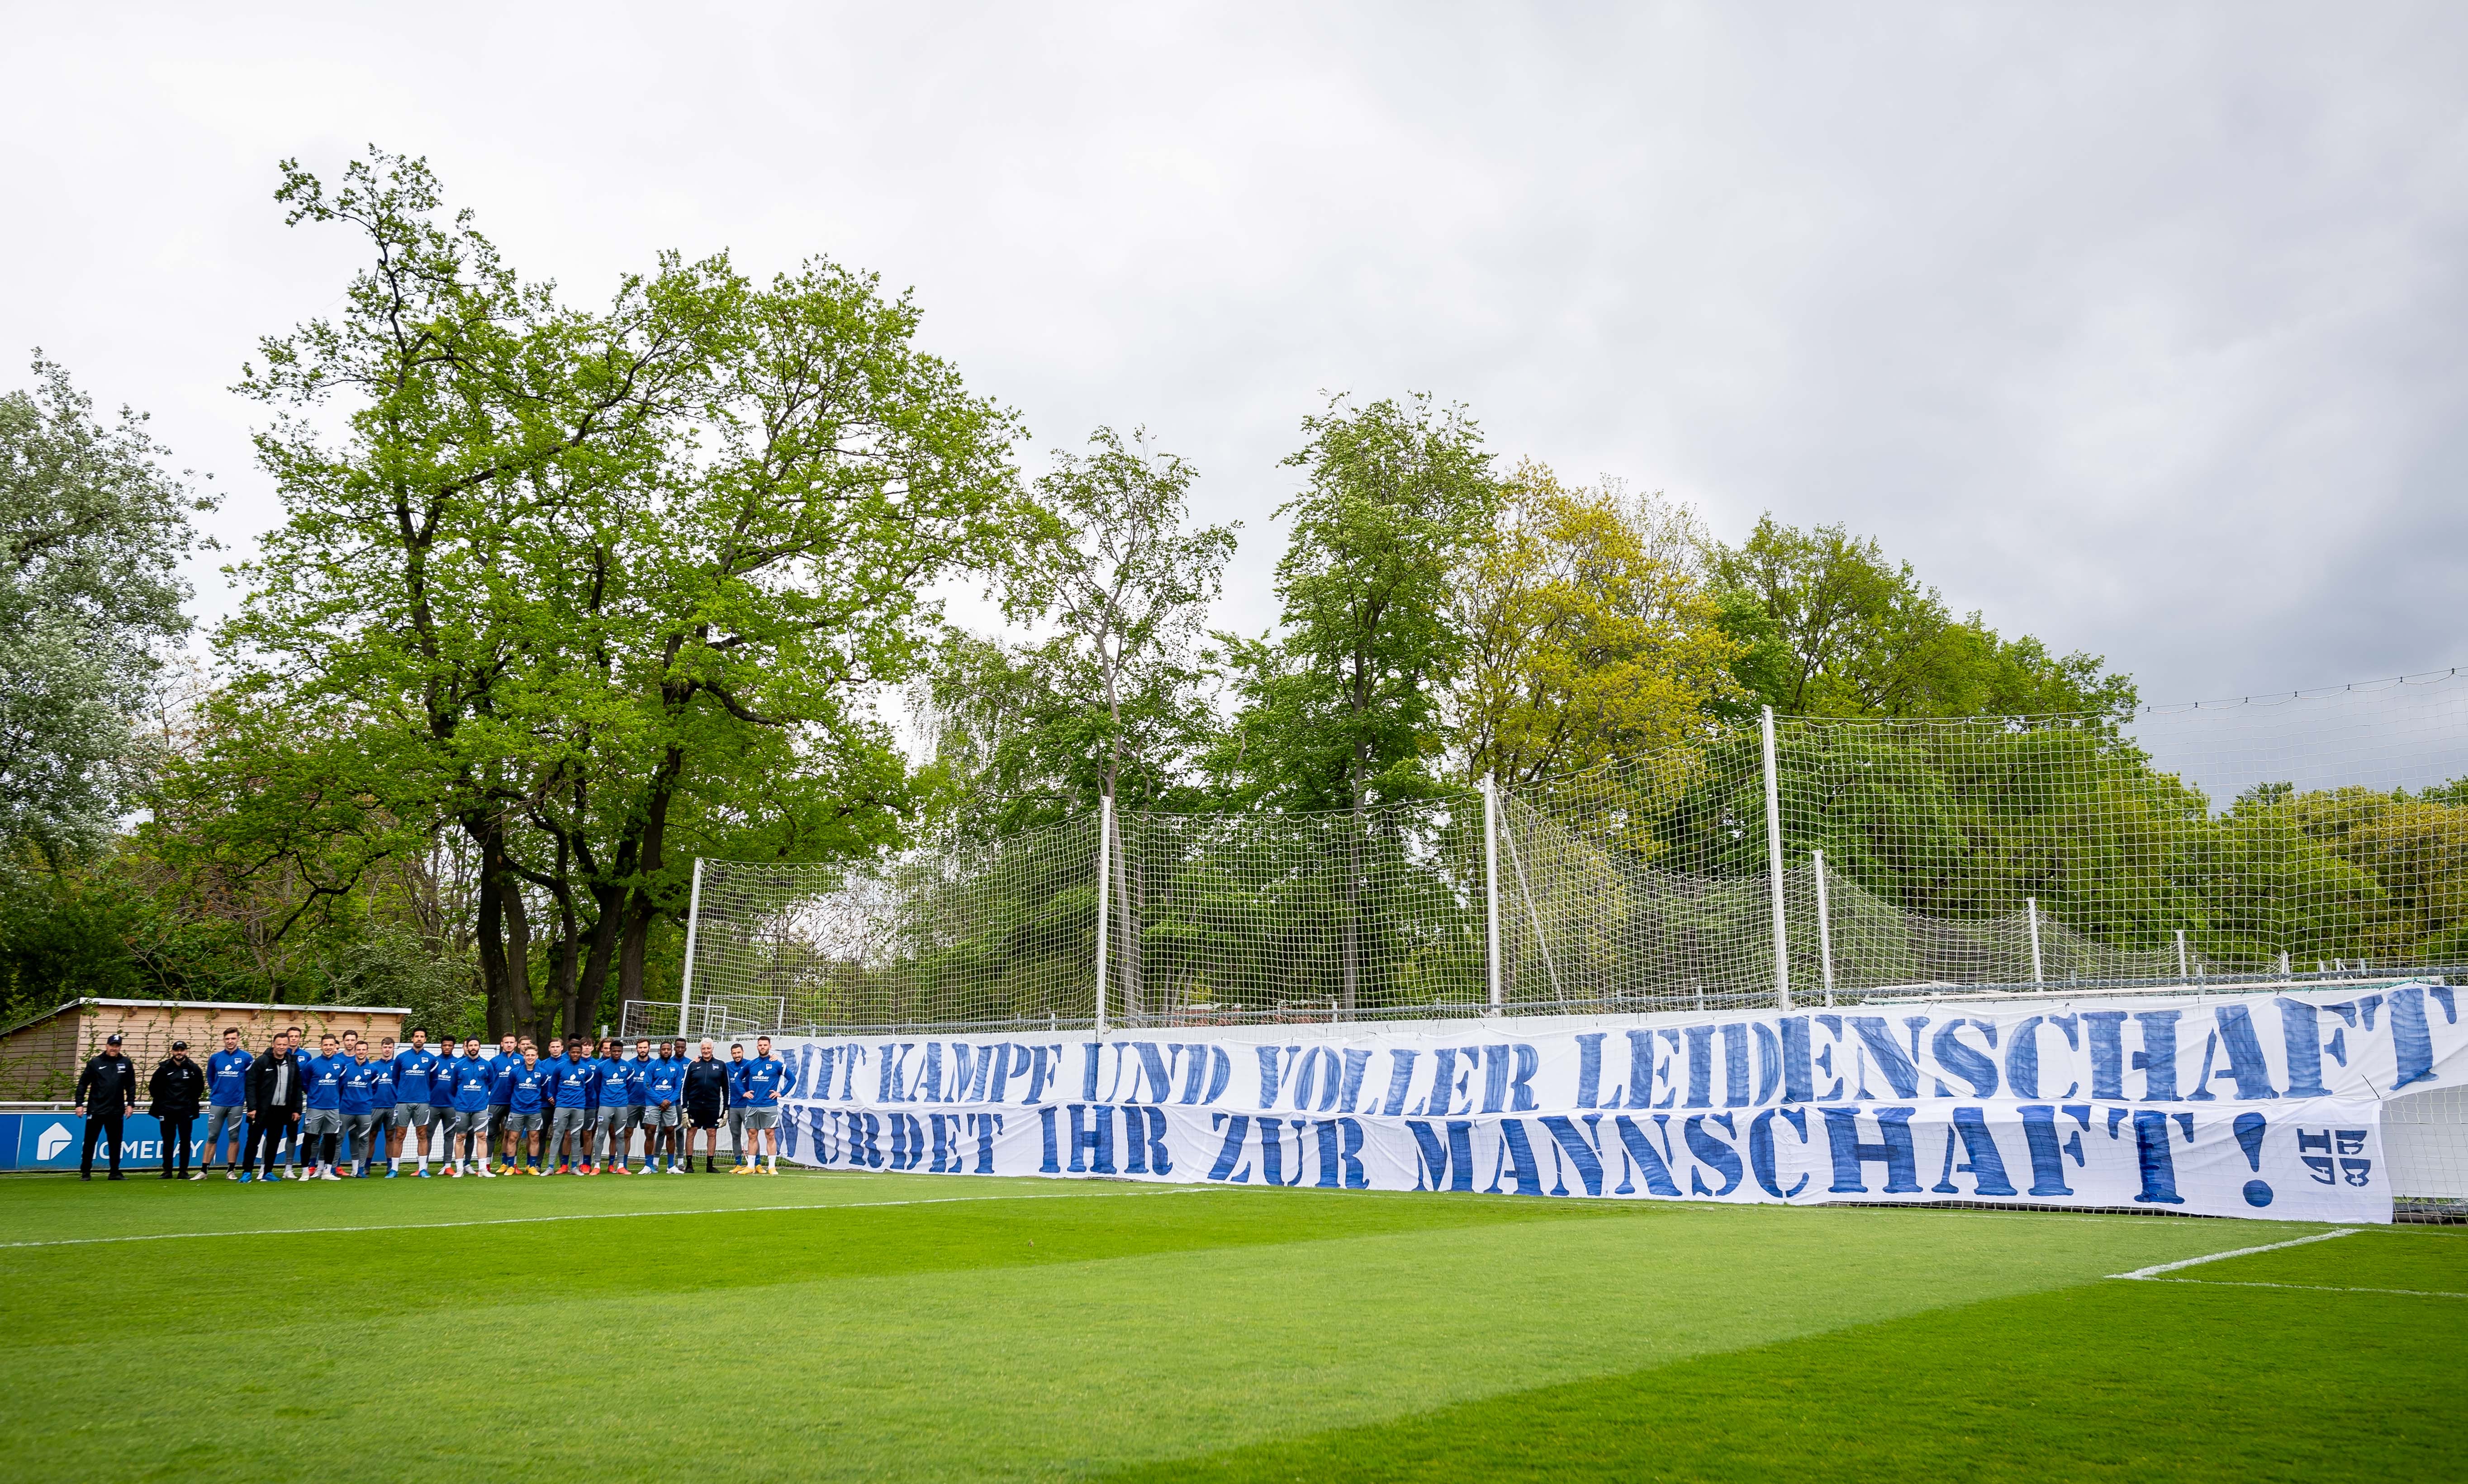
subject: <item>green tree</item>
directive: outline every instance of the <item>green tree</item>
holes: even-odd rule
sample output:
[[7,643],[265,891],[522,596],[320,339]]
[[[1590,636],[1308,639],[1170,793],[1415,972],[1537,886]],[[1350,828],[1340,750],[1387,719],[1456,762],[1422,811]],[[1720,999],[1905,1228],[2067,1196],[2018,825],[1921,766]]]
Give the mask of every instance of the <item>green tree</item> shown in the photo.
[[2137,696],[2130,678],[2107,673],[2102,659],[2081,652],[2054,656],[2035,638],[2000,638],[1976,612],[1957,621],[1908,563],[1890,564],[1874,539],[1854,537],[1839,523],[1804,531],[1777,523],[1768,514],[1738,548],[1716,547],[1710,560],[1724,626],[1742,650],[1733,673],[1752,696],[1743,717],[1762,703],[1783,715],[1915,717],[2083,715],[2120,719],[2131,715]]
[[1243,708],[1217,765],[1241,783],[1242,796],[1292,809],[1350,810],[1340,1006],[1350,1011],[1359,1001],[1365,833],[1376,804],[1430,797],[1440,787],[1434,771],[1446,743],[1444,698],[1467,656],[1468,638],[1452,602],[1459,564],[1490,527],[1497,494],[1477,426],[1461,407],[1439,408],[1420,394],[1402,403],[1386,399],[1357,409],[1340,398],[1303,423],[1310,442],[1285,462],[1306,472],[1306,490],[1279,511],[1293,515],[1291,542],[1275,572],[1283,622],[1275,642],[1231,643]]
[[974,795],[993,790],[1005,799],[1002,823],[1016,826],[1031,815],[1115,800],[1109,843],[1119,1013],[1135,1023],[1143,1013],[1139,880],[1127,866],[1123,813],[1190,801],[1192,766],[1212,734],[1201,628],[1236,543],[1234,525],[1188,529],[1189,488],[1197,472],[1173,454],[1149,454],[1141,432],[1129,445],[1110,428],[1099,428],[1085,456],[1062,455],[1035,487],[1040,505],[1060,523],[1055,536],[1017,575],[1010,600],[1013,618],[1050,621],[1060,631],[1042,643],[1015,649],[967,638],[954,642],[929,699],[956,761],[977,755]]
[[143,778],[142,756],[131,726],[167,646],[189,629],[178,565],[194,544],[188,517],[214,505],[156,462],[170,451],[153,443],[143,415],[126,409],[106,427],[62,368],[35,354],[34,390],[0,394],[0,870],[33,852],[57,865],[102,846]]
[[[902,764],[868,697],[906,676],[936,625],[930,588],[955,568],[994,564],[1022,514],[1007,461],[1011,416],[966,392],[949,366],[914,349],[915,307],[879,294],[874,280],[819,261],[758,285],[719,258],[624,279],[606,310],[578,312],[507,269],[465,216],[441,222],[441,194],[423,165],[381,154],[352,166],[338,194],[291,166],[281,193],[295,221],[346,222],[367,238],[372,263],[353,280],[341,316],[271,340],[242,388],[279,409],[258,445],[289,516],[267,539],[246,607],[222,636],[255,704],[320,716],[364,767],[369,817],[388,829],[459,829],[477,856],[476,941],[491,1030],[532,1029],[541,1013],[531,989],[535,900],[552,913],[547,969],[557,1015],[572,1029],[590,1024],[611,974],[622,998],[643,997],[652,925],[683,909],[685,860],[700,850],[810,858],[879,845],[906,803]],[[338,433],[307,412],[338,396],[347,403]]]
[[1702,544],[1688,512],[1653,498],[1630,498],[1615,488],[1569,489],[1546,468],[1528,462],[1505,482],[1497,527],[1468,554],[1456,584],[1457,623],[1470,644],[1451,702],[1457,748],[1468,780],[1489,776],[1514,788],[1619,759],[1676,756],[1709,740],[1709,711],[1742,694],[1730,668],[1740,650],[1725,630],[1696,562]]

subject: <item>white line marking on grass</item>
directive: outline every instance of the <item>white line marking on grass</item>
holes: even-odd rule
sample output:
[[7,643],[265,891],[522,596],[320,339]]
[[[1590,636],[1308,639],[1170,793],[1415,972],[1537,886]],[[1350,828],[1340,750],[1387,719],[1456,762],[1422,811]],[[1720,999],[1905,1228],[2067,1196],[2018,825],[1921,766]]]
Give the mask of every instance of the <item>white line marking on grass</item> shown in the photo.
[[2223,1260],[2304,1245],[2357,1234],[2362,1228],[2341,1228],[2284,1242],[2230,1250],[2148,1267],[2109,1277],[2127,1280],[2152,1280],[2164,1273]]
[[141,1234],[0,1243],[0,1249],[34,1248],[189,1239],[284,1235],[356,1233],[389,1230],[458,1228],[594,1220],[732,1214],[743,1212],[821,1211],[1013,1200],[1069,1199],[1108,1199],[1188,1194],[1216,1187],[1196,1186],[1102,1196],[1048,1193],[860,1201],[804,1202],[769,1205],[582,1213],[441,1221]]
[[2196,1278],[2163,1278],[2141,1280],[2202,1286],[2296,1290],[2294,1290],[2388,1294],[2408,1296],[2428,1296],[2468,1299],[2468,1292],[2442,1290],[2415,1290],[2376,1288],[2302,1285],[2251,1281],[2214,1280]]

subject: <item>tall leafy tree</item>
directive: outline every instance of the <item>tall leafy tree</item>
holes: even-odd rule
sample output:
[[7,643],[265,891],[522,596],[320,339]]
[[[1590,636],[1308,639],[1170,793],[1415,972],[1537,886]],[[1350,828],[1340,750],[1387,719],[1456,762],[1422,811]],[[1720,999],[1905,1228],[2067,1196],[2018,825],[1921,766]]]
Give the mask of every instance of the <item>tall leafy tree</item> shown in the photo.
[[1854,537],[1840,523],[1802,530],[1780,524],[1768,515],[1739,547],[1716,547],[1711,561],[1726,628],[1744,649],[1735,673],[1759,702],[1782,714],[1904,717],[2087,715],[2115,719],[2130,715],[2137,700],[2133,683],[2089,653],[2053,654],[2036,638],[2001,638],[1976,612],[1957,620],[1908,562],[1890,563],[1874,538]]
[[1470,553],[1456,581],[1455,605],[1469,650],[1450,701],[1457,749],[1465,775],[1517,787],[1616,759],[1660,756],[1707,740],[1710,709],[1741,694],[1728,667],[1739,656],[1701,572],[1702,537],[1688,512],[1652,497],[1632,497],[1615,487],[1570,489],[1548,468],[1528,461],[1504,483],[1497,526]]
[[219,639],[239,673],[233,703],[324,717],[316,750],[362,753],[372,766],[333,758],[330,766],[370,779],[378,815],[419,829],[450,822],[479,856],[478,947],[492,1026],[531,1021],[527,916],[516,872],[515,811],[530,784],[524,730],[505,716],[532,658],[555,641],[538,630],[527,585],[556,559],[534,546],[543,511],[567,497],[575,479],[619,480],[656,458],[655,427],[691,394],[705,359],[712,272],[666,264],[658,280],[625,279],[607,311],[593,317],[560,308],[548,285],[523,282],[464,213],[444,220],[442,192],[424,162],[377,152],[349,166],[337,192],[288,160],[278,194],[289,223],[341,224],[362,237],[369,259],[347,286],[339,314],[265,340],[239,390],[277,410],[255,443],[288,514],[240,574],[254,588]]
[[972,794],[1001,799],[994,813],[1005,824],[1114,799],[1108,847],[1121,1014],[1135,1020],[1143,1012],[1138,888],[1124,848],[1124,811],[1189,802],[1192,767],[1212,734],[1202,627],[1236,542],[1235,525],[1191,527],[1188,491],[1197,473],[1183,461],[1100,427],[1083,456],[1063,454],[1035,487],[1039,504],[1058,524],[1054,537],[1019,573],[1010,600],[1014,617],[1050,622],[1058,631],[1042,643],[1017,648],[964,638],[952,644],[931,698],[952,762],[976,751]]
[[[539,683],[525,704],[532,728],[561,748],[528,808],[557,854],[591,894],[591,930],[569,1013],[586,1022],[611,954],[622,998],[643,998],[647,938],[655,918],[683,911],[684,860],[706,851],[814,858],[860,853],[891,839],[908,804],[903,764],[871,699],[917,674],[941,625],[930,591],[950,573],[999,570],[1041,533],[1041,517],[1020,495],[1008,456],[1016,426],[1011,414],[967,391],[952,366],[915,348],[917,308],[882,295],[875,279],[817,259],[765,285],[733,285],[691,419],[666,428],[661,459],[644,477],[588,483],[551,545],[571,555],[548,606],[560,647],[525,668]],[[570,903],[555,876],[542,872],[563,913]]]
[[1291,542],[1275,572],[1283,620],[1278,638],[1236,647],[1244,709],[1219,765],[1242,780],[1247,796],[1298,810],[1338,808],[1351,811],[1340,1003],[1351,1010],[1359,998],[1364,848],[1369,810],[1378,803],[1429,797],[1446,738],[1442,699],[1466,659],[1469,639],[1453,603],[1452,581],[1466,554],[1489,529],[1497,493],[1478,427],[1461,406],[1441,407],[1422,395],[1357,407],[1340,398],[1303,422],[1309,443],[1285,462],[1305,472],[1305,491],[1280,510],[1293,517]]
[[100,846],[129,803],[142,772],[132,724],[168,646],[189,630],[179,562],[194,545],[189,516],[214,504],[157,461],[170,453],[153,441],[143,415],[125,408],[106,425],[61,367],[35,354],[34,389],[0,394],[0,871],[31,850],[57,865]]
[[642,996],[652,924],[683,908],[684,857],[717,843],[809,858],[879,840],[903,802],[902,769],[867,696],[904,676],[933,627],[927,590],[953,566],[991,560],[1018,512],[1008,463],[1009,415],[968,394],[949,366],[913,348],[917,311],[866,278],[820,261],[759,285],[718,258],[625,278],[605,309],[577,311],[506,267],[465,215],[445,220],[438,185],[422,163],[380,154],[352,166],[337,193],[292,166],[281,193],[294,220],[353,226],[371,252],[338,316],[270,340],[242,387],[279,410],[258,444],[289,514],[249,572],[256,589],[223,637],[240,670],[240,702],[315,713],[380,792],[373,813],[399,826],[459,829],[477,856],[477,944],[491,1029],[531,1028],[542,1013],[531,986],[534,902],[547,903],[552,1008],[570,1028],[591,1024],[612,973],[621,996]]

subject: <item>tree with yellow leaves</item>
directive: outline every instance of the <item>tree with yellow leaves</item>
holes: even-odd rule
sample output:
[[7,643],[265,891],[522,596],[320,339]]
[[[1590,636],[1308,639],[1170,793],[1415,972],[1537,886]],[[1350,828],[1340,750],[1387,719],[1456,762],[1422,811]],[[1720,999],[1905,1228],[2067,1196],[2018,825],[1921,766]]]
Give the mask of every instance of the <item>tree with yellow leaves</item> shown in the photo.
[[1451,696],[1452,752],[1465,779],[1492,776],[1509,788],[1586,768],[1610,759],[1672,754],[1709,737],[1714,706],[1742,697],[1730,669],[1737,654],[1699,567],[1704,542],[1692,512],[1657,495],[1630,495],[1614,482],[1572,489],[1545,466],[1528,461],[1505,483],[1493,538],[1475,547],[1459,570],[1453,601],[1471,650]]

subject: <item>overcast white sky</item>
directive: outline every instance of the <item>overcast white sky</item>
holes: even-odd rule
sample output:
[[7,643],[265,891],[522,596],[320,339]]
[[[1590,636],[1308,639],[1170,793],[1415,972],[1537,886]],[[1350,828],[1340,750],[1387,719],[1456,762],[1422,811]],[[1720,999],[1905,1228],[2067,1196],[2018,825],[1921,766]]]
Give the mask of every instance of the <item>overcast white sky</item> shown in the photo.
[[[254,410],[226,392],[258,336],[331,308],[355,260],[341,231],[285,230],[270,194],[283,155],[329,174],[369,142],[425,156],[517,266],[588,301],[665,246],[768,270],[823,253],[916,289],[929,344],[1028,421],[1040,450],[1135,423],[1200,467],[1203,515],[1247,523],[1223,622],[1263,628],[1296,423],[1325,387],[1374,396],[1424,389],[1472,405],[1497,451],[1684,497],[1730,539],[1769,509],[1791,522],[1846,521],[1999,628],[2105,654],[2159,701],[2312,685],[2460,664],[2468,559],[2468,7],[411,7],[8,6],[0,164],[1,386],[38,344],[102,400],[151,409],[160,435],[224,492],[216,534],[239,549],[280,514],[245,442]],[[231,598],[201,572],[199,610],[211,619]]]

